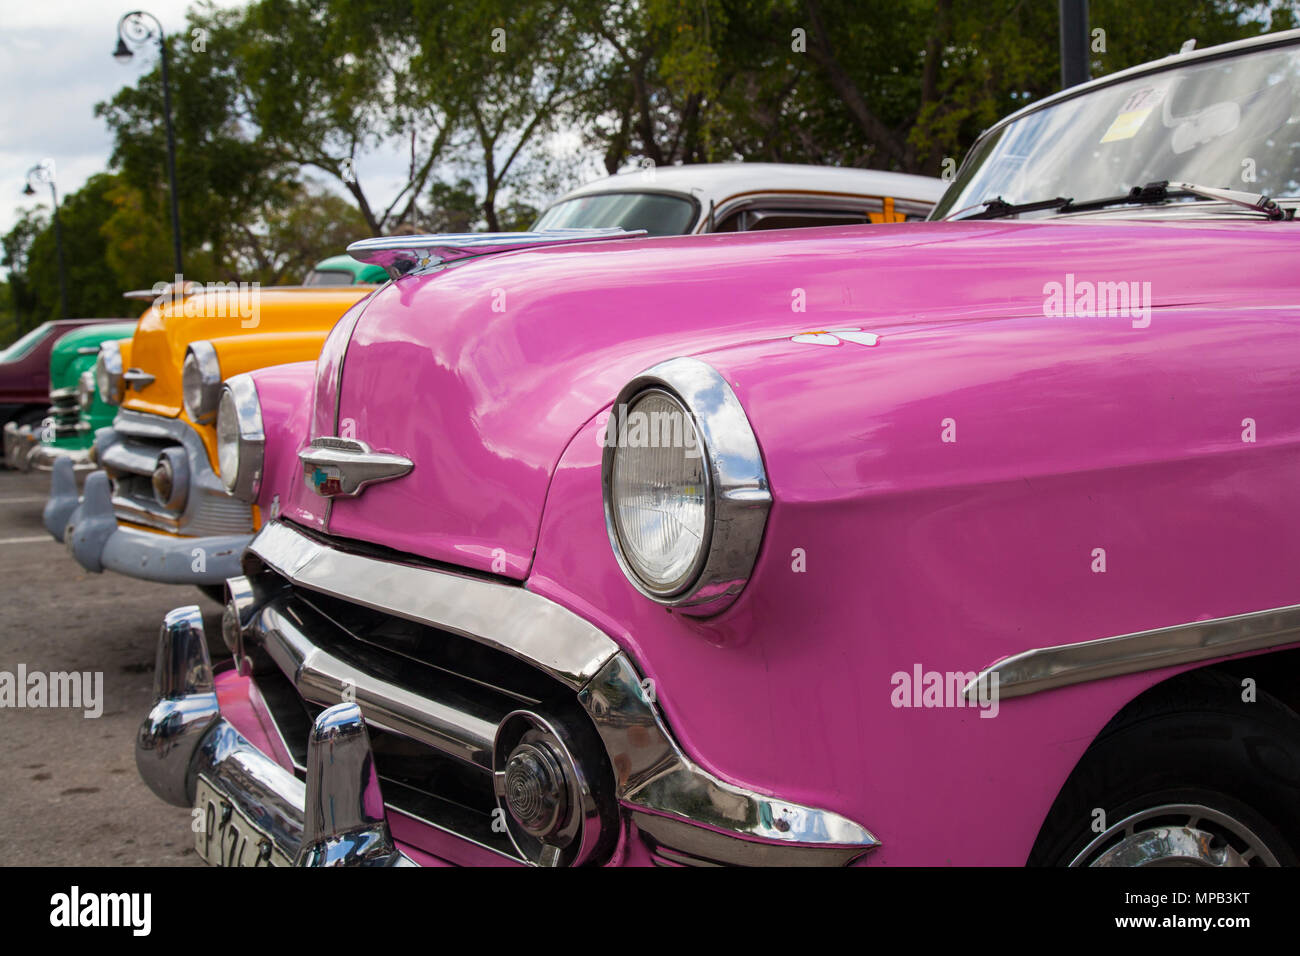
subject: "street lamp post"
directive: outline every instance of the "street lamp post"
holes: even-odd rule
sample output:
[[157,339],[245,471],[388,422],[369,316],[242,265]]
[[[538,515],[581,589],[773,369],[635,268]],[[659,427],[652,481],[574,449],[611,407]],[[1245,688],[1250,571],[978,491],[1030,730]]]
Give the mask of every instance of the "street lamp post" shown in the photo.
[[167,149],[167,164],[175,273],[183,276],[182,248],[175,163],[175,140],[173,127],[166,38],[162,25],[153,15],[143,11],[133,11],[122,15],[118,25],[118,43],[113,55],[119,62],[126,63],[132,59],[133,53],[127,43],[138,44],[156,39],[160,53]]
[[1089,24],[1089,9],[1088,0],[1060,0],[1059,8],[1061,72],[1063,90],[1090,80]]
[[55,231],[59,275],[61,318],[69,318],[67,293],[66,270],[54,166],[53,159],[46,159],[29,169],[26,175],[27,181],[23,190],[24,195],[31,196],[37,194],[32,182],[48,185],[51,193]]

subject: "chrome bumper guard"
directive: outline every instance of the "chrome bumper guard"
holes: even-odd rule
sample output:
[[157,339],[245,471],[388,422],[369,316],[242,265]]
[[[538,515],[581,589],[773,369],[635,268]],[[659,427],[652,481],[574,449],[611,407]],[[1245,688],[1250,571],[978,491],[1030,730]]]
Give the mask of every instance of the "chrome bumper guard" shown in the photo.
[[220,713],[199,607],[190,605],[168,613],[162,626],[156,660],[154,705],[136,737],[136,759],[140,774],[153,791],[169,803],[192,806],[199,778],[248,820],[254,820],[279,852],[299,866],[415,865],[393,845],[385,815],[368,734],[358,706],[345,702],[327,709],[316,718],[309,737],[305,784],[252,746]]
[[[249,577],[231,578],[223,631],[242,675],[280,671],[303,701],[335,711],[340,701],[355,705],[375,731],[404,738],[487,775],[520,860],[540,865],[600,863],[619,858],[634,830],[645,841],[655,862],[667,865],[845,865],[879,844],[869,831],[837,813],[787,802],[724,782],[691,761],[677,745],[631,661],[607,635],[570,611],[520,586],[345,550],[284,522],[270,522],[252,542],[244,562]],[[308,608],[322,598],[434,629],[421,639],[471,642],[520,660],[556,683],[559,694],[534,706],[503,706],[491,688],[467,696],[459,675],[427,682],[418,693],[400,683],[411,670],[385,665],[382,652],[360,640],[342,644]],[[188,725],[217,720],[215,703],[198,692],[169,693],[161,689],[159,703],[141,730],[140,766],[147,783],[166,800],[188,802],[196,773],[219,774],[230,759],[261,768],[263,778],[284,781],[269,798],[277,815],[292,776],[257,752],[231,728],[215,733],[202,724],[202,745],[158,748],[159,728],[173,720],[182,738]],[[557,761],[565,820],[539,836],[517,817],[505,791],[514,756],[541,742]],[[159,652],[159,674],[176,657],[174,627],[164,626]],[[204,647],[200,623],[186,625],[184,642]],[[189,650],[190,661],[208,658]]]
[[240,555],[252,536],[248,534],[177,537],[118,525],[107,475],[101,470],[87,475],[82,496],[78,497],[73,459],[65,457],[55,460],[52,469],[51,490],[43,514],[45,528],[66,547],[80,565],[90,572],[115,571],[129,576],[166,583],[218,586],[240,571]]

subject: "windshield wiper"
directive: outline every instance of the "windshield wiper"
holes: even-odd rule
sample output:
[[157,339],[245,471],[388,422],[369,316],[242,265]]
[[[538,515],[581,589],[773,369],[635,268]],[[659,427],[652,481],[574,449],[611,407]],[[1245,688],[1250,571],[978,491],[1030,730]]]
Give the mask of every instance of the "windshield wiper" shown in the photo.
[[1120,205],[1146,205],[1162,203],[1174,198],[1193,197],[1225,202],[1262,213],[1270,220],[1293,219],[1294,210],[1282,208],[1275,200],[1261,194],[1204,186],[1183,182],[1160,181],[1132,188],[1127,194],[1076,203],[1072,198],[1057,197],[1033,203],[1009,204],[999,197],[985,202],[983,211],[962,218],[966,220],[994,219],[1029,211],[1051,210],[1061,213],[1089,211]]
[[965,221],[994,219],[1026,212],[1049,210],[1057,210],[1071,204],[1072,200],[1063,196],[1034,202],[1011,204],[999,197],[980,203],[985,208],[977,213],[960,217],[957,221]]

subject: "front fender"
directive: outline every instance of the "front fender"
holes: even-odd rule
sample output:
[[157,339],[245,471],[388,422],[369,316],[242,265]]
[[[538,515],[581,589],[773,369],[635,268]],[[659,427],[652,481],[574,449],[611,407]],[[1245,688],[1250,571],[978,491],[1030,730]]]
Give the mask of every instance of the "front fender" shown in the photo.
[[316,365],[315,361],[302,361],[257,369],[249,373],[257,390],[265,434],[264,463],[257,504],[262,520],[267,521],[281,513],[285,503],[281,497],[294,482],[301,481],[301,468],[297,456],[304,436],[309,436]]

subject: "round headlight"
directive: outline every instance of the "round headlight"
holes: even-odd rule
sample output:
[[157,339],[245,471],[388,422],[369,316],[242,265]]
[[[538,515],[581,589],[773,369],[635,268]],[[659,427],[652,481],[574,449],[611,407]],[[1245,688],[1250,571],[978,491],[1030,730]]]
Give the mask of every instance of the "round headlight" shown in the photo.
[[219,361],[215,349],[209,341],[197,341],[189,346],[182,368],[182,391],[183,403],[187,414],[195,424],[211,424],[216,418],[221,391],[221,374]]
[[237,498],[250,502],[256,499],[262,474],[265,440],[259,399],[252,380],[246,373],[230,377],[221,390],[217,413],[217,454],[220,477],[226,489]]
[[101,345],[94,367],[95,384],[101,400],[112,405],[120,405],[124,397],[125,381],[120,350],[116,342],[106,342]]
[[611,467],[611,506],[614,530],[626,561],[648,591],[665,596],[680,592],[692,580],[707,549],[709,499],[707,493],[708,477],[694,424],[688,411],[671,395],[659,389],[647,389],[626,405],[625,422],[619,421],[621,444],[615,447]]
[[79,407],[83,413],[89,413],[94,403],[96,386],[93,370],[86,370],[79,378],[77,389],[77,399]]
[[606,526],[615,556],[630,582],[648,598],[693,614],[714,614],[732,603],[750,577],[772,500],[757,440],[733,389],[713,367],[696,359],[679,358],[651,368],[624,387],[614,404],[603,443],[602,478]]

